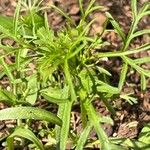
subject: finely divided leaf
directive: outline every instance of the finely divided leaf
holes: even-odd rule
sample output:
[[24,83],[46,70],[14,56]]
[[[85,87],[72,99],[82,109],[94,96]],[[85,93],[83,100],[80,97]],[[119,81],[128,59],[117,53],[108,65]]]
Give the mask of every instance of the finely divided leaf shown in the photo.
[[125,42],[125,38],[126,36],[119,24],[116,22],[110,13],[106,12],[106,15],[113,26],[114,28],[120,36],[122,38],[123,42]]

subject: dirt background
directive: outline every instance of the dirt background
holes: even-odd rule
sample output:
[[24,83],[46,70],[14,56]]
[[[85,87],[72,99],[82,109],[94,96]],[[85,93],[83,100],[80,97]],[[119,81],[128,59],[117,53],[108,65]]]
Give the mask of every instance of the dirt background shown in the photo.
[[[116,115],[114,119],[115,123],[115,126],[105,125],[103,126],[108,135],[108,136],[119,137],[136,138],[138,135],[141,129],[145,124],[150,122],[150,81],[148,78],[147,85],[147,89],[145,92],[141,92],[140,87],[140,77],[138,73],[133,70],[129,70],[127,75],[127,79],[124,87],[123,92],[127,93],[132,92],[134,96],[138,98],[138,104],[131,105],[125,101],[118,99],[112,102],[116,109]],[[119,23],[123,28],[126,34],[128,32],[131,24],[131,15],[130,0],[97,0],[95,5],[101,5],[106,7],[102,11],[98,11],[90,15],[90,19],[96,18],[96,22],[92,26],[91,30],[91,34],[94,35],[102,31],[104,22],[106,21],[105,12],[108,10]],[[54,4],[62,8],[65,12],[69,13],[71,17],[75,19],[76,22],[78,22],[80,18],[80,13],[78,5],[77,0],[44,0],[42,5]],[[105,65],[113,75],[113,78],[111,79],[112,85],[116,85],[118,82],[118,78],[120,74],[121,67],[122,61],[118,58],[112,58],[107,61],[101,65]],[[65,19],[60,15],[58,13],[51,10],[48,10],[49,23],[55,30],[59,30],[65,23]],[[0,0],[0,15],[12,16],[14,12],[16,4],[16,1],[12,0]],[[108,33],[110,34],[105,34],[103,38],[105,40],[111,42],[111,46],[106,48],[105,51],[110,51],[114,49],[119,50],[121,42],[117,35],[113,32]],[[80,113],[77,106],[74,106],[72,113],[71,123],[72,125],[72,130],[75,132],[80,133],[81,127]],[[4,121],[0,123],[0,138],[2,138],[9,134],[9,130],[15,126],[15,121]],[[144,35],[135,39],[130,46],[131,48],[137,47],[145,43],[150,42],[150,38],[148,35]],[[98,100],[94,102],[94,107],[95,105],[97,111],[106,116],[110,114],[106,109],[102,102]],[[138,29],[150,29],[150,17],[144,17],[139,24]],[[146,56],[150,56],[150,50],[144,52],[138,53],[131,56],[133,58],[138,58]],[[39,101],[36,105],[43,108],[47,107],[52,107],[44,101]],[[4,79],[0,79],[0,85],[5,86],[7,89],[8,82],[7,78],[2,78]],[[138,7],[140,8],[146,0],[139,0]],[[150,63],[148,63],[143,65],[144,68],[150,69]],[[95,139],[97,137],[93,131],[91,134],[91,138]],[[34,123],[33,128],[38,129],[39,123]],[[0,103],[0,109],[7,107],[3,103]],[[88,1],[85,0],[85,6],[88,5]],[[111,24],[106,28],[112,29]],[[1,146],[0,149],[4,149]],[[53,109],[49,108],[47,109]]]

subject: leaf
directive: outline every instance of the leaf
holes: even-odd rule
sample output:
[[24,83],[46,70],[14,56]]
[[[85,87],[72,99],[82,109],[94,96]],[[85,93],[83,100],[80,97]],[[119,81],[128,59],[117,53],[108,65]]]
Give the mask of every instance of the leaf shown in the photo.
[[39,108],[31,107],[17,107],[13,108],[8,108],[1,110],[0,111],[0,120],[18,119],[28,119],[41,120],[50,122],[56,124],[60,126],[62,125],[61,119],[60,119],[54,114],[50,112]]
[[12,73],[11,72],[11,71],[9,67],[5,62],[3,58],[1,58],[0,61],[1,65],[2,64],[4,71],[7,75],[8,76],[10,81],[13,82],[14,82],[15,79],[14,78]]
[[122,90],[126,77],[128,67],[127,63],[124,63],[122,67],[122,68],[121,72],[118,86],[120,92]]
[[[54,88],[50,87],[49,88],[41,90],[40,92],[41,94],[47,101],[59,104],[62,103],[66,103],[68,101],[68,94],[69,90],[68,87],[64,87],[63,89]],[[64,94],[67,95],[67,97],[66,98],[62,98]]]
[[[42,16],[35,12],[31,12],[33,13],[28,13],[24,16],[23,17],[22,19],[24,25],[25,24],[28,29],[32,29],[34,23],[35,25],[35,29],[38,29],[44,26],[44,18]],[[34,22],[33,24],[33,20],[34,18]]]
[[71,75],[69,69],[68,62],[69,61],[65,60],[64,67],[64,71],[67,82],[68,83],[71,96],[71,101],[74,102],[77,100],[76,94],[73,83],[72,84],[72,80]]
[[[150,146],[149,144],[145,144],[144,142],[141,142],[135,139],[123,138],[111,138],[111,140],[110,138],[111,142],[116,144],[124,146],[121,150],[123,149],[124,150],[129,150],[129,148],[136,150],[149,150],[149,146]],[[114,150],[116,150],[115,148]]]
[[133,17],[134,21],[136,19],[137,15],[137,0],[131,0],[131,6]]
[[13,27],[13,18],[12,17],[4,16],[0,16],[0,26],[1,26],[6,29],[7,28],[8,29],[12,29]]
[[15,104],[17,100],[16,97],[12,92],[5,90],[0,89],[0,101],[4,101],[8,103],[9,104],[14,105]]
[[104,83],[100,84],[97,86],[97,91],[99,92],[110,93],[115,94],[119,94],[119,89],[116,87],[114,87],[108,84]]
[[33,103],[34,105],[37,99],[38,85],[37,76],[38,75],[34,74],[32,75],[28,78],[27,89],[26,91],[30,91],[27,93],[26,101],[33,105]]
[[[86,8],[84,16],[83,16],[84,18],[83,18],[83,22],[88,16],[91,12],[94,11],[94,10],[92,10],[94,8],[94,4],[96,0],[90,0],[90,2],[89,2],[88,7]],[[95,6],[95,7],[97,7]],[[96,10],[96,9],[95,10]]]
[[150,9],[150,2],[145,2],[141,9],[139,11],[138,16],[138,20],[139,20],[143,17],[150,14],[149,7]]
[[125,42],[125,38],[126,38],[125,34],[120,26],[114,19],[110,13],[106,12],[106,15],[113,26],[114,28],[120,36],[122,38],[123,42]]
[[19,21],[19,17],[20,13],[19,15],[21,7],[21,0],[18,0],[18,1],[15,11],[14,16],[13,25],[14,35],[17,36],[18,28]]
[[[65,112],[65,105],[66,107],[65,103],[61,103],[60,105],[59,103],[58,113],[57,111],[57,116],[62,119],[62,118],[66,117],[69,117],[64,113],[68,113],[70,115],[69,113],[71,112],[67,111],[69,112]],[[56,140],[59,141],[60,141],[61,133],[63,136],[63,129],[59,126],[55,126],[56,136]],[[64,99],[68,98],[68,86],[65,85],[64,90],[65,91],[61,98]],[[57,143],[57,149],[60,149],[60,143]],[[65,121],[64,123],[64,127],[62,128],[65,128]],[[69,102],[68,100],[67,104]],[[64,119],[68,120],[66,118]]]
[[77,140],[77,145],[75,150],[83,150],[84,148],[84,146],[85,144],[89,134],[92,129],[93,125],[89,122],[88,121],[87,125],[82,132],[79,137],[78,142]]
[[122,59],[132,67],[141,74],[146,75],[144,76],[150,77],[150,71],[148,70],[146,70],[135,64],[133,60],[125,56],[122,56]]
[[5,36],[10,37],[15,40],[16,40],[15,36],[14,35],[10,29],[6,28],[1,25],[0,26],[0,33],[3,33],[4,35]]
[[130,96],[132,93],[128,93],[130,94],[124,94],[120,95],[120,98],[124,99],[131,104],[131,105],[139,103],[137,102],[137,98]]
[[81,81],[81,83],[83,87],[86,91],[87,93],[91,93],[92,91],[93,82],[90,75],[87,70],[81,70],[81,71],[78,76],[79,76],[79,77]]
[[145,75],[141,74],[141,88],[144,92],[145,91],[147,86],[146,79]]
[[105,116],[101,116],[99,119],[100,124],[101,123],[104,123],[114,125],[114,124],[113,120],[109,117]]
[[141,131],[141,133],[139,135],[138,141],[140,141],[146,144],[150,144],[150,124],[147,124]]
[[34,134],[31,130],[19,127],[15,129],[15,130],[7,139],[8,150],[14,150],[14,146],[12,145],[14,145],[13,141],[15,137],[18,137],[25,138],[33,142],[37,147],[38,148],[41,150],[44,150],[44,148],[41,142],[40,141]]
[[87,111],[90,123],[91,123],[96,131],[98,137],[100,142],[101,148],[102,149],[107,150],[111,150],[110,146],[109,145],[110,143],[107,136],[105,132],[101,126],[99,122],[100,115],[99,117],[98,115],[91,103],[90,104],[87,100],[84,104]]
[[[109,93],[108,94],[104,96],[104,94],[100,92],[97,93],[99,97],[107,108],[112,115],[113,116],[117,115],[116,114],[114,107],[111,105],[110,106],[110,101],[108,100],[112,95],[113,94]],[[107,95],[108,95],[108,96],[107,97]]]
[[71,24],[75,25],[75,24],[74,20],[73,20],[64,12],[60,9],[54,5],[51,5],[51,7],[57,11],[68,20]]
[[143,29],[145,30],[138,31],[134,33],[133,32],[132,38],[134,38],[140,36],[144,34],[150,34],[150,30],[148,29]]
[[81,16],[85,15],[84,14],[83,4],[83,0],[79,0],[79,7],[81,12]]
[[99,53],[95,55],[101,58],[102,57],[119,57],[127,55],[134,54],[140,52],[145,51],[149,49],[150,49],[150,44],[149,43],[145,43],[147,44],[144,44],[136,49],[131,49],[127,51],[110,52],[100,53]]
[[103,73],[109,76],[112,76],[110,72],[103,68],[98,66],[96,66],[96,67],[100,73]]
[[60,140],[59,149],[64,150],[66,150],[66,146],[68,138],[69,131],[70,125],[70,117],[71,113],[72,103],[71,101],[68,102],[60,105],[64,106],[63,107],[63,109],[61,113],[62,113],[61,117],[62,121],[62,125],[60,133]]
[[70,59],[76,55],[81,51],[84,49],[87,44],[87,43],[84,42],[84,43],[79,46],[75,51],[68,55],[67,59]]
[[135,64],[141,64],[145,63],[150,62],[150,57],[144,57],[142,58],[138,58],[134,60],[133,60]]

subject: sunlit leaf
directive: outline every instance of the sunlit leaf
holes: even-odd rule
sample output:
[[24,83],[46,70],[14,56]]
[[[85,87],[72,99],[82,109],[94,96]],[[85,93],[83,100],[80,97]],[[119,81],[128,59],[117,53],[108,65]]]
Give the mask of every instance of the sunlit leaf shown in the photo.
[[14,150],[14,145],[13,141],[15,137],[19,137],[27,139],[34,143],[37,147],[38,148],[41,150],[44,150],[44,147],[40,141],[34,134],[31,130],[24,128],[19,127],[15,129],[15,130],[7,139],[8,150]]
[[56,124],[60,126],[62,123],[61,121],[57,116],[50,112],[43,109],[32,107],[15,107],[13,108],[8,108],[1,110],[0,111],[0,120],[18,119],[28,119],[41,120],[50,122]]

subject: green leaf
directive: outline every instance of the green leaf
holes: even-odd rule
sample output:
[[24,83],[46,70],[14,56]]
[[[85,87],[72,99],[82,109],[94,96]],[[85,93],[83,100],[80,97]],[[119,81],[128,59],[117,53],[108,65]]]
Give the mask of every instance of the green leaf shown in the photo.
[[143,17],[150,14],[149,7],[150,9],[150,2],[145,2],[141,9],[139,11],[138,16],[138,20],[139,20]]
[[137,15],[137,0],[131,0],[131,6],[133,17],[134,21],[136,19]]
[[106,12],[106,15],[113,26],[116,31],[120,36],[122,39],[124,43],[125,41],[126,35],[125,34],[120,26],[114,19],[110,13]]
[[127,55],[134,54],[140,52],[145,51],[149,49],[150,49],[150,44],[149,43],[145,43],[147,44],[144,44],[141,46],[135,49],[131,49],[127,51],[123,51],[111,52],[99,53],[95,55],[100,58],[103,57],[119,57]]
[[95,8],[94,7],[94,4],[96,0],[90,0],[90,1],[87,8],[86,9],[83,20],[85,20],[92,11],[95,11],[91,9]]
[[135,64],[141,64],[145,63],[150,62],[150,57],[144,57],[142,58],[138,58],[134,60],[133,60]]
[[150,144],[150,124],[148,124],[141,130],[141,134],[140,132],[138,140],[146,144]]
[[74,19],[73,21],[71,18],[66,14],[68,13],[66,13],[54,5],[51,5],[51,7],[57,11],[68,20],[71,24],[75,25]]
[[107,150],[111,150],[110,143],[107,136],[105,132],[102,128],[99,122],[99,117],[101,116],[98,116],[98,115],[94,108],[90,102],[86,101],[84,104],[87,111],[90,123],[92,124],[95,129],[99,139],[101,147],[101,149]]
[[114,125],[114,124],[113,120],[109,117],[105,116],[101,116],[99,119],[100,124],[101,123],[104,123]]
[[[66,105],[64,104],[66,103],[60,103],[59,106],[57,114],[58,117],[62,119],[63,118],[68,116],[64,113],[67,113],[63,111],[66,109],[64,109]],[[59,141],[60,141],[61,133],[63,136],[63,132],[62,134],[63,130],[62,131],[60,126],[55,126],[56,136],[56,140]],[[68,97],[68,86],[65,86],[64,89],[64,93],[61,98],[63,99],[67,99]],[[60,146],[60,143],[57,143],[57,147],[59,150]],[[71,112],[67,112],[68,114]],[[69,102],[68,100],[67,104]],[[63,123],[65,124],[65,122]],[[65,125],[64,126],[65,129]]]
[[71,101],[68,102],[64,104],[61,104],[63,107],[61,114],[62,113],[61,117],[62,115],[61,120],[62,118],[62,125],[60,133],[60,140],[59,149],[64,150],[66,150],[66,146],[68,138],[69,131],[70,125],[70,117],[71,113],[72,103]]
[[27,89],[25,90],[30,92],[27,92],[26,101],[33,105],[33,103],[34,105],[37,99],[38,85],[37,76],[38,75],[34,74],[32,75],[28,78]]
[[67,86],[65,88],[61,89],[49,87],[49,88],[41,90],[40,92],[41,94],[47,101],[52,102],[58,104],[62,103],[66,103],[68,100],[68,96],[66,98],[62,98],[64,94],[67,95],[68,95],[68,94],[69,90]]
[[50,112],[39,108],[31,107],[17,107],[13,108],[8,108],[1,110],[0,111],[0,120],[18,119],[28,119],[41,120],[50,122],[56,124],[60,126],[62,125],[61,119],[60,119],[54,114]]
[[79,46],[75,51],[68,55],[67,59],[70,59],[76,55],[81,51],[82,51],[87,44],[87,43],[84,42],[84,43]]
[[141,88],[144,92],[145,91],[147,86],[146,79],[145,75],[141,74]]
[[103,73],[109,76],[112,76],[110,72],[103,68],[99,66],[96,66],[96,67],[100,73]]
[[100,84],[97,86],[97,91],[99,92],[110,93],[115,94],[119,94],[119,89],[116,87],[114,87],[108,84],[104,83]]
[[80,75],[78,75],[81,81],[81,83],[83,87],[86,91],[87,93],[91,93],[92,91],[93,82],[90,75],[87,70],[83,70],[78,74]]
[[[149,150],[149,146],[150,146],[149,144],[145,144],[144,142],[141,142],[135,139],[123,138],[111,138],[111,140],[110,138],[111,142],[116,144],[124,146],[121,150],[129,150],[129,148],[136,150]],[[114,150],[116,150],[115,148]]]
[[72,103],[73,101],[74,103],[77,99],[76,94],[73,83],[72,84],[72,80],[71,75],[69,69],[68,62],[66,59],[64,65],[64,70],[67,83],[68,83],[71,96]]
[[15,80],[13,75],[9,67],[5,62],[3,58],[1,58],[0,60],[0,64],[1,63],[3,67],[5,72],[9,78],[10,81],[13,82],[15,81],[13,80]]
[[77,140],[77,145],[75,150],[83,150],[84,148],[84,146],[85,144],[89,134],[92,129],[93,125],[89,122],[88,121],[87,125],[82,132],[79,137],[78,142]]
[[127,63],[124,63],[122,67],[121,74],[120,72],[120,77],[118,87],[120,91],[122,90],[126,77],[128,67]]
[[0,101],[3,101],[9,104],[14,105],[15,104],[17,100],[15,95],[11,92],[6,90],[0,89]]
[[85,16],[84,15],[83,2],[83,0],[79,0],[79,5],[81,13],[81,16]]
[[0,26],[6,29],[7,28],[8,29],[12,29],[13,27],[13,18],[12,17],[4,16],[0,16]]
[[44,150],[44,148],[41,142],[40,141],[34,134],[31,130],[19,127],[15,129],[15,130],[7,139],[8,150],[14,150],[14,145],[13,141],[15,137],[18,137],[25,138],[33,142],[37,147],[38,148],[41,150]]
[[38,29],[44,26],[44,18],[42,16],[35,12],[31,12],[33,13],[28,13],[24,16],[23,16],[22,20],[25,25],[30,29],[32,29],[33,25],[33,21],[34,21],[35,27],[35,29]]
[[138,31],[134,33],[133,33],[132,37],[134,38],[140,36],[144,34],[150,34],[150,30],[148,29],[143,29],[145,30]]
[[19,15],[21,7],[21,0],[18,0],[18,1],[15,11],[14,16],[13,25],[14,35],[17,36],[18,28],[19,21],[19,17],[20,13]]
[[137,101],[137,100],[138,99],[132,96],[129,96],[133,93],[128,93],[130,94],[124,94],[120,95],[120,98],[124,99],[132,105],[135,104],[139,103]]
[[146,70],[135,64],[133,60],[125,56],[122,56],[122,59],[132,67],[141,74],[146,75],[144,76],[150,77],[150,71],[148,70]]

